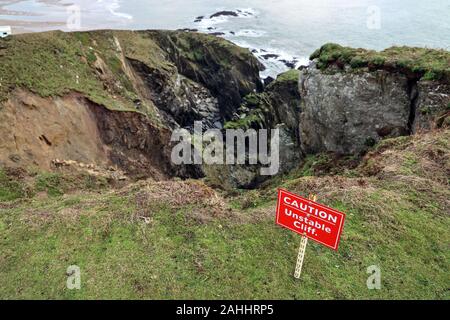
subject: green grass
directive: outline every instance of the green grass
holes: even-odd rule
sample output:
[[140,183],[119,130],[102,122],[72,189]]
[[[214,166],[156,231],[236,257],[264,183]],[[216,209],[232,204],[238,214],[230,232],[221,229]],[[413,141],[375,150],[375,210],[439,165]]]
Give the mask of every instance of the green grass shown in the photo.
[[[136,95],[129,79],[125,76],[120,63],[118,54],[112,40],[113,34],[99,32],[67,33],[57,31],[52,32],[18,35],[5,39],[0,40],[0,74],[2,74],[0,90],[0,101],[7,100],[11,92],[17,88],[27,89],[43,97],[60,96],[73,92],[80,92],[96,103],[103,105],[109,109],[135,111],[132,98]],[[97,59],[95,53],[102,57],[111,72],[111,82],[115,82],[114,86],[105,86],[94,66]]]
[[[58,31],[18,35],[0,40],[0,101],[6,101],[14,90],[20,88],[28,90],[42,97],[62,96],[72,92],[79,92],[94,102],[113,110],[121,110],[142,112],[136,109],[134,102],[139,95],[123,65],[125,57],[139,60],[150,68],[156,69],[169,78],[176,77],[176,68],[152,37],[153,32],[111,31],[99,31],[66,33]],[[195,42],[195,37],[202,38],[204,50],[208,50],[208,40],[213,44],[221,41],[215,38],[197,35],[189,35],[187,40]],[[142,101],[143,112],[154,118],[154,106],[148,105],[146,101]],[[102,73],[98,70],[102,65]],[[227,48],[233,46],[227,43]]]
[[[163,203],[148,210],[146,214],[141,212],[135,200],[140,188],[128,188],[114,192],[73,194],[46,198],[32,198],[0,210],[0,298],[63,299],[338,299],[449,299],[448,287],[450,254],[448,250],[450,218],[428,193],[413,192],[398,182],[371,181],[371,188],[359,190],[352,189],[330,193],[320,201],[348,213],[340,249],[335,252],[314,243],[309,243],[301,280],[294,280],[293,274],[299,242],[299,236],[274,224],[275,186],[259,191],[244,191],[233,201],[240,218],[234,216],[215,218],[206,223],[193,218],[201,206],[187,205],[176,208]],[[81,267],[81,290],[67,290],[66,285],[66,270],[71,264]],[[380,266],[382,274],[382,290],[367,290],[367,268],[372,265]],[[315,177],[286,180],[286,187],[300,193]],[[141,213],[149,218],[146,222],[140,218]],[[422,203],[421,207],[415,206],[416,201]]]
[[245,116],[235,120],[229,121],[224,124],[224,129],[242,129],[246,130],[252,128],[256,129],[265,127],[265,115],[269,112],[271,108],[269,98],[266,93],[253,93],[246,96],[241,107],[241,111],[244,107],[244,109],[249,111],[244,112]]
[[371,70],[387,69],[388,70],[396,70],[406,74],[410,77],[425,80],[438,80],[450,82],[450,52],[445,50],[409,47],[392,47],[380,52],[370,50],[345,47],[332,43],[323,46],[311,55],[310,59],[318,59],[318,68],[325,69],[331,65],[337,65],[341,67],[349,65],[354,69],[366,68],[367,67]]
[[299,79],[299,70],[293,69],[280,74],[280,75],[277,76],[277,79],[270,84],[268,85],[270,86],[277,85],[275,84],[283,82],[287,81],[291,82],[295,82],[297,83]]
[[93,176],[83,173],[74,174],[50,172],[45,172],[39,171],[35,173],[30,172],[26,173],[29,177],[25,178],[7,172],[0,168],[0,201],[12,201],[20,199],[30,199],[34,197],[39,193],[44,194],[50,197],[60,197],[75,190],[90,191],[94,191],[103,190],[110,186],[106,178],[102,177]]
[[26,192],[23,186],[23,185],[11,178],[1,169],[0,170],[0,201],[9,201],[17,199],[22,197],[25,196]]

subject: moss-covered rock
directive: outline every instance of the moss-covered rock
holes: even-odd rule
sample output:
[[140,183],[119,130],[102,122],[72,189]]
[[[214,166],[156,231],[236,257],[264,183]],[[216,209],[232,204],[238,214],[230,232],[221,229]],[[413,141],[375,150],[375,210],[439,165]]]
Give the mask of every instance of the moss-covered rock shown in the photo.
[[190,32],[172,31],[152,31],[148,33],[167,54],[167,58],[175,64],[181,74],[203,85],[210,90],[212,94],[218,98],[222,117],[229,120],[238,107],[242,102],[242,97],[253,92],[262,91],[262,84],[258,72],[264,68],[260,62],[253,56],[249,50],[239,47],[224,39],[210,35]]
[[[279,155],[280,169],[278,173],[285,173],[297,166],[302,156],[300,149],[299,131],[300,95],[298,88],[299,70],[291,70],[278,76],[276,80],[269,84],[262,93],[253,93],[246,96],[243,102],[233,120],[225,123],[224,129],[240,129],[244,130],[253,129],[278,129],[280,141],[278,151]],[[216,167],[207,169],[207,177],[223,187],[229,186],[229,188],[253,188],[271,177],[268,176],[260,176],[260,165],[240,165],[242,166]]]
[[318,59],[318,68],[324,70],[334,65],[343,70],[347,65],[355,70],[366,68],[370,70],[380,70],[397,71],[406,75],[412,79],[435,80],[450,82],[450,52],[443,50],[430,49],[426,48],[402,47],[392,47],[379,52],[371,50],[350,48],[341,46],[333,43],[328,43],[323,46],[312,54],[310,60]]
[[305,153],[334,152],[345,154],[355,154],[362,153],[382,139],[415,133],[440,127],[443,119],[448,115],[447,105],[450,101],[450,51],[407,47],[393,47],[380,52],[370,50],[349,48],[334,44],[325,44],[310,57],[313,61],[308,67],[301,71],[300,84],[302,111],[300,119],[302,148]]
[[262,93],[253,93],[246,96],[243,102],[233,120],[225,123],[225,128],[234,129],[248,129],[273,128],[278,124],[285,123],[291,131],[297,131],[298,127],[298,119],[300,96],[298,88],[299,70],[291,70],[279,75],[276,80],[269,84]]

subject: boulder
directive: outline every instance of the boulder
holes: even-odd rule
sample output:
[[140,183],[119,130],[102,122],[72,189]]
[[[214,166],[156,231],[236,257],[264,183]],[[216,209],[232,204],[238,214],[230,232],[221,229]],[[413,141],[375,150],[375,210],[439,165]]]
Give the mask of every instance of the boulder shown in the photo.
[[411,86],[406,76],[381,70],[373,72],[324,72],[319,70],[313,62],[309,67],[301,71],[299,85],[301,97],[300,130],[301,147],[304,152],[310,154],[322,152],[333,152],[341,154],[359,154],[383,138],[409,134],[409,123],[411,108]]

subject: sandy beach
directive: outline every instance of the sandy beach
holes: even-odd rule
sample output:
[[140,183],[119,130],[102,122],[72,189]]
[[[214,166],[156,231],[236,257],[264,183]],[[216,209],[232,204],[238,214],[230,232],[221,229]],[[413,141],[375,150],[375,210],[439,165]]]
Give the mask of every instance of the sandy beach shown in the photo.
[[[23,0],[5,0],[0,3],[0,25],[5,26],[11,26],[14,34],[41,31],[52,29],[57,29],[64,26],[65,22],[63,21],[34,21],[28,18],[38,17],[38,14],[27,11],[11,10],[7,7],[23,2]],[[58,0],[37,0],[36,3],[40,3],[46,5],[65,6]]]
[[0,25],[4,25],[11,26],[15,34],[20,33],[42,31],[58,29],[68,31],[76,29],[67,27],[67,22],[74,15],[73,11],[67,10],[69,6],[76,5],[80,11],[80,26],[77,30],[83,30],[103,28],[124,28],[128,22],[132,20],[131,16],[117,11],[120,6],[120,1],[112,1],[68,0],[6,0],[0,2]]

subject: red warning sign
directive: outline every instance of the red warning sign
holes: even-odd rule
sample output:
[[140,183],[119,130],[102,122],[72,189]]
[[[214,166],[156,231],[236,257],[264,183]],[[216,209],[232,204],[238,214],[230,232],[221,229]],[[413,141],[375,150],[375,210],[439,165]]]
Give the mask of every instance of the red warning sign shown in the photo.
[[341,235],[343,228],[346,215],[343,213],[317,203],[284,190],[279,189],[277,211],[276,223],[281,226],[293,231],[334,250],[338,250]]

